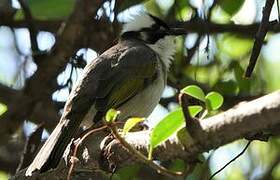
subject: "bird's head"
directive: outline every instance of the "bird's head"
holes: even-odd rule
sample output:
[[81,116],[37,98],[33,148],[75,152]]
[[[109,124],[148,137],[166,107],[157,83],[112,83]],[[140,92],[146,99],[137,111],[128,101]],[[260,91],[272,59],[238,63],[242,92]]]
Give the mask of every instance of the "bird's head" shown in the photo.
[[158,18],[150,14],[145,13],[141,13],[141,14],[135,16],[131,21],[124,25],[121,36],[122,39],[136,39],[144,41],[147,45],[153,49],[161,58],[165,64],[168,69],[170,62],[173,58],[173,56],[175,52],[175,36],[171,33],[172,31],[165,22]]
[[145,13],[141,13],[133,17],[133,20],[124,25],[122,32],[121,37],[126,38],[135,38],[140,39],[144,41],[148,44],[155,44],[158,40],[162,39],[167,36],[170,36],[170,29],[166,23],[160,19],[150,14]]

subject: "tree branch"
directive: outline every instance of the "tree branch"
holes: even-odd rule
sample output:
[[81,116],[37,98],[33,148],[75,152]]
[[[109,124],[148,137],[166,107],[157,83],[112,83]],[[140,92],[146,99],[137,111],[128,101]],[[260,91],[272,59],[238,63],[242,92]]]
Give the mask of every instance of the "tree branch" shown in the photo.
[[12,100],[13,98],[16,94],[17,92],[18,94],[18,91],[9,87],[5,85],[0,83],[0,102],[5,104],[9,104]]
[[[193,157],[200,153],[209,151],[210,150],[226,144],[238,139],[246,137],[249,134],[256,134],[260,132],[269,132],[273,134],[279,133],[280,119],[280,91],[278,91],[270,94],[249,102],[241,104],[229,110],[212,117],[200,121],[200,125],[203,131],[199,141],[196,139],[187,138],[186,142],[179,142],[177,138],[170,139],[155,150],[153,155],[156,159],[163,160],[168,160],[178,158],[185,160],[188,162],[193,160]],[[114,164],[118,167],[122,167],[125,164],[133,162],[132,157],[128,155],[127,150],[123,148],[119,141],[113,140],[104,149],[105,154],[111,155],[104,158],[110,163],[107,164]],[[125,138],[127,142],[145,154],[148,152],[148,145],[150,133],[149,131],[143,131],[139,132],[128,134]]]
[[[260,23],[254,23],[249,25],[229,24],[221,24],[210,22],[206,22],[200,19],[196,20],[191,21],[170,23],[172,27],[176,27],[185,28],[187,32],[192,32],[196,33],[205,34],[210,33],[210,34],[230,32],[232,33],[236,33],[249,36],[254,37],[257,32],[260,25]],[[61,24],[65,20],[42,20],[34,19],[33,21],[36,26],[38,30],[47,31],[54,33],[56,33],[58,30]],[[1,20],[0,18],[0,25],[8,26],[14,28],[21,28],[28,27],[27,21],[23,20]],[[268,23],[268,27],[267,28],[269,32],[273,32],[275,33],[280,32],[280,23],[279,25],[276,21],[272,21]],[[92,26],[96,27],[96,24],[92,23],[94,24],[89,24],[89,27]]]
[[[163,161],[179,158],[191,163],[196,160],[195,158],[200,153],[214,149],[231,142],[245,137],[249,134],[256,134],[263,131],[272,133],[279,132],[279,128],[276,132],[274,127],[280,127],[280,91],[278,91],[249,102],[241,104],[229,110],[212,117],[199,121],[201,127],[203,131],[200,141],[193,139],[189,136],[182,141],[182,139],[179,140],[175,137],[171,138],[166,142],[155,149],[153,153],[153,158]],[[135,163],[136,159],[128,151],[118,140],[106,137],[102,147],[102,155],[99,166],[105,168],[106,170],[110,170],[112,165],[118,168]],[[150,131],[147,130],[138,132],[128,133],[124,138],[128,143],[143,154],[148,154],[148,150]],[[97,156],[96,151],[100,154],[100,150],[97,150],[96,145],[92,145],[92,142],[96,142],[98,138],[100,143],[100,136],[90,136],[85,143],[85,146],[89,149],[90,158],[87,163],[79,163],[82,167],[77,168],[73,175],[80,174],[76,171],[84,169],[84,171],[91,172],[91,176],[95,173],[92,168],[96,161]],[[48,177],[67,177],[68,168],[63,165],[57,170],[32,176],[32,179],[40,178],[45,179]],[[20,179],[24,179],[24,171],[22,171],[13,178]],[[87,169],[91,166],[91,170]],[[60,168],[64,169],[63,172]]]
[[[188,32],[192,32],[201,34],[205,34],[210,33],[208,34],[219,33],[225,33],[227,32],[240,34],[242,35],[254,37],[260,25],[259,23],[256,23],[248,25],[227,24],[219,24],[211,22],[205,22],[204,20],[198,19],[196,20],[183,22],[179,22],[173,23],[171,25],[172,27],[183,28]],[[273,21],[268,23],[268,31],[273,32],[280,32],[280,25],[275,21]]]
[[273,4],[274,4],[274,0],[266,0],[266,2],[265,6],[263,10],[263,15],[262,20],[257,33],[256,36],[253,48],[249,62],[249,64],[246,70],[245,77],[249,78],[251,75],[256,64],[263,42],[268,30],[269,24],[269,19]]

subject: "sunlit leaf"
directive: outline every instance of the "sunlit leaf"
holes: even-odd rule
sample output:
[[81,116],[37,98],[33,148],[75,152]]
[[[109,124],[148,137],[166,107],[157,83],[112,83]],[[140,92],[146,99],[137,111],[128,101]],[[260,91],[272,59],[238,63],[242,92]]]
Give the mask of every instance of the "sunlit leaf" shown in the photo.
[[126,134],[128,132],[137,124],[144,121],[145,119],[146,118],[132,117],[134,118],[129,118],[125,123],[124,127],[123,128],[123,133]]
[[1,103],[0,104],[0,116],[5,112],[7,111],[7,106]]
[[9,179],[9,175],[6,173],[8,172],[0,171],[0,180],[5,180]]
[[195,85],[192,85],[188,86],[182,89],[181,92],[193,97],[200,100],[204,102],[205,100],[205,95],[202,89],[199,87]]
[[[182,108],[178,108],[178,109],[170,113],[156,125],[154,129],[152,130],[150,140],[150,153],[148,154],[151,154],[152,149],[153,149],[157,146],[165,141],[171,136],[183,127],[184,127],[185,123],[184,116],[182,110]],[[200,106],[191,106],[187,108],[189,108],[189,112],[192,117],[196,116],[202,109],[202,107]]]
[[114,109],[109,109],[106,114],[105,119],[107,122],[114,122],[119,114],[120,114],[120,111],[118,111]]
[[222,106],[223,102],[223,97],[220,93],[216,92],[211,92],[207,94],[205,100],[206,98],[206,101],[207,109],[212,110],[216,110]]

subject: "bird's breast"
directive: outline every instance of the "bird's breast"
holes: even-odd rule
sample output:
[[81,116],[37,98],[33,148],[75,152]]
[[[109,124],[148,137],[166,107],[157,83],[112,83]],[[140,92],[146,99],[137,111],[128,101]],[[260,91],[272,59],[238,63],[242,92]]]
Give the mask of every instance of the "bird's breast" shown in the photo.
[[125,120],[130,117],[145,117],[149,116],[158,103],[160,99],[166,83],[166,73],[161,64],[161,62],[159,66],[158,73],[156,77],[151,84],[150,84],[146,87],[140,92],[132,98],[117,109],[121,111],[121,113],[119,119],[121,120]]

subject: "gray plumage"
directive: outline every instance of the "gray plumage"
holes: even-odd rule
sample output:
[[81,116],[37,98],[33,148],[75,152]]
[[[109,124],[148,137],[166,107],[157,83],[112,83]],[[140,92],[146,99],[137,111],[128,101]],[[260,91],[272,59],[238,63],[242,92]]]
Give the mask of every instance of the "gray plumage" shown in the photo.
[[143,40],[136,38],[124,38],[116,45],[106,51],[86,66],[80,79],[73,89],[67,101],[60,121],[27,170],[25,175],[31,176],[33,172],[37,170],[43,172],[56,167],[60,160],[67,146],[75,136],[81,124],[84,119],[89,119],[95,122],[100,121],[102,117],[111,107],[121,111],[119,119],[122,120],[132,116],[147,117],[152,111],[158,103],[165,86],[168,66],[174,52],[173,39],[160,39],[154,44],[147,44]]

